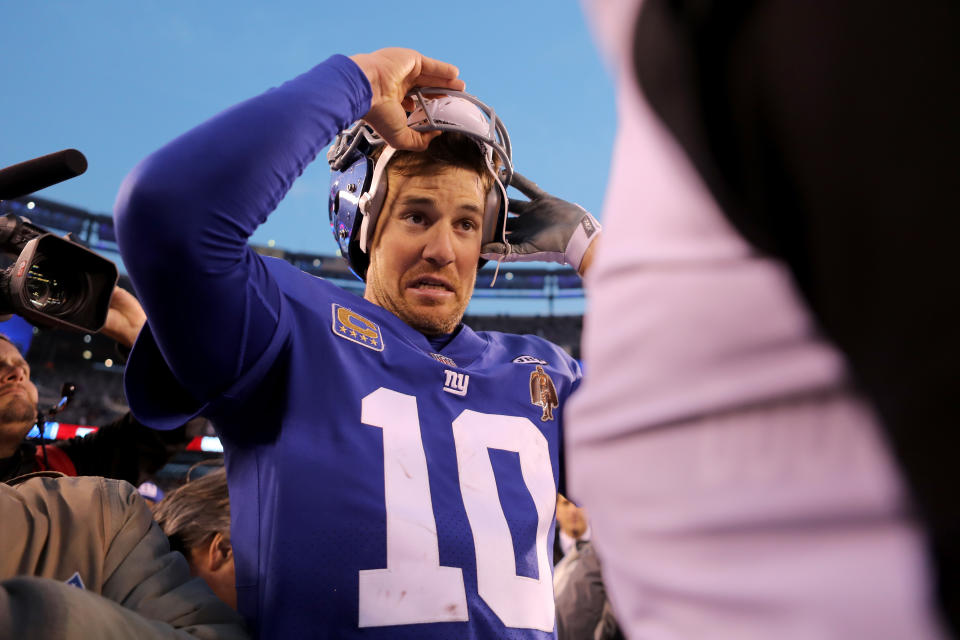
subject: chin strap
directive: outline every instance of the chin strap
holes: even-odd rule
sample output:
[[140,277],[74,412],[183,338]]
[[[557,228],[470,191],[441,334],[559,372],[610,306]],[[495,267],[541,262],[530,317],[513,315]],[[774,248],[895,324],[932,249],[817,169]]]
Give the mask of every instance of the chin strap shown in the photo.
[[492,280],[489,286],[491,289],[495,285],[503,258],[502,256],[498,257],[494,275]]

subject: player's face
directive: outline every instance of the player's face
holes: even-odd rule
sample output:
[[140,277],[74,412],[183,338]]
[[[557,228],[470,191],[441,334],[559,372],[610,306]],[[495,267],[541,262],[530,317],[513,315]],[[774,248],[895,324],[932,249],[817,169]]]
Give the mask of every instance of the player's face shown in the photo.
[[460,321],[472,295],[481,245],[482,221],[485,197],[480,177],[470,170],[448,167],[429,175],[404,176],[390,171],[388,181],[388,192],[374,238],[368,271],[365,298],[391,311],[409,325],[425,334],[432,335],[452,332]]
[[2,441],[20,441],[36,417],[38,400],[37,389],[30,379],[30,368],[16,348],[6,340],[0,340],[0,428]]

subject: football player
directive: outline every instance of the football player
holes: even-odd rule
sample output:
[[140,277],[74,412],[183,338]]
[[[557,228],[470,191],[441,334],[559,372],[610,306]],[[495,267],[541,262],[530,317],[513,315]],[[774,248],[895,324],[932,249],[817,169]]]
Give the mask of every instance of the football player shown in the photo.
[[[239,609],[261,637],[468,638],[550,638],[556,632],[550,562],[564,403],[580,382],[580,366],[561,349],[538,337],[475,332],[461,322],[483,256],[509,260],[551,259],[585,270],[600,227],[586,211],[553,198],[513,172],[509,135],[492,110],[465,93],[456,68],[405,49],[385,49],[372,54],[332,57],[305,74],[214,117],[146,158],[127,178],[117,199],[116,218],[121,253],[150,319],[130,356],[125,379],[132,409],[146,423],[165,429],[201,412],[216,423],[226,452]],[[332,228],[353,271],[367,280],[363,299],[249,248],[247,241],[315,155],[341,131],[328,157],[333,169],[330,206]],[[523,215],[509,218],[505,187],[512,181],[532,199],[512,207]]]

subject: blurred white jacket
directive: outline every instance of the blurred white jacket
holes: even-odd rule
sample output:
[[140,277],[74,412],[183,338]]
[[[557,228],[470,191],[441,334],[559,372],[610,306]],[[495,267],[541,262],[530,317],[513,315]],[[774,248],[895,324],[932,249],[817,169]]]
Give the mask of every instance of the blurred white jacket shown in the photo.
[[648,640],[691,638],[781,639],[939,638],[931,608],[927,569],[918,529],[907,511],[901,481],[880,438],[873,412],[849,387],[843,357],[819,335],[782,264],[758,254],[731,228],[684,154],[643,100],[632,71],[632,42],[638,0],[586,0],[585,11],[615,75],[619,124],[602,221],[606,230],[586,280],[588,306],[583,339],[586,378],[566,411],[567,478],[570,497],[589,510],[611,600],[626,636]]

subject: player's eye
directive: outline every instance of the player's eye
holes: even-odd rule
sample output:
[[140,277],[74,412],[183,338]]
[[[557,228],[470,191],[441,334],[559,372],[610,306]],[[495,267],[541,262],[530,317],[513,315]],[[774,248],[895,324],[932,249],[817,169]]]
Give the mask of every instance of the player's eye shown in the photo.
[[419,212],[414,211],[405,214],[404,219],[413,224],[417,225],[424,224],[426,220],[425,216]]

